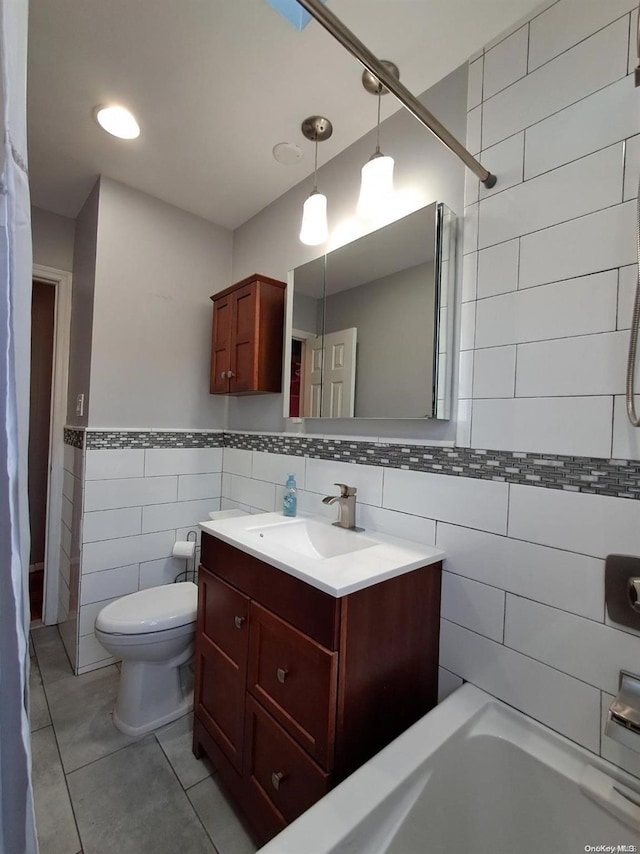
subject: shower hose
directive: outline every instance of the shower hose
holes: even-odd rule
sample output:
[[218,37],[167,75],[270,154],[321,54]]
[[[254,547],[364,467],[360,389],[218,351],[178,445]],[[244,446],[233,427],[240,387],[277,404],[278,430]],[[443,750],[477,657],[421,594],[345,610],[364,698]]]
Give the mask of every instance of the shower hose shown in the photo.
[[634,396],[634,384],[637,359],[637,350],[640,320],[640,182],[637,205],[637,225],[636,229],[637,245],[637,256],[638,274],[631,327],[629,345],[626,379],[626,406],[629,420],[634,427],[640,427],[640,418],[637,413]]

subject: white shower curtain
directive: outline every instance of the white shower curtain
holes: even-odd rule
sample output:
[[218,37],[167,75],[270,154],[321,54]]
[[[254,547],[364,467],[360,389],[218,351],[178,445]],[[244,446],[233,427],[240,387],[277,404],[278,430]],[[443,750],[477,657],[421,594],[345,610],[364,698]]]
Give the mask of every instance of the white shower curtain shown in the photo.
[[2,389],[0,398],[0,854],[32,854],[37,851],[30,767],[31,762],[28,714],[28,604],[27,589],[29,542],[27,490],[27,458],[30,351],[31,273],[32,268],[29,195],[26,148],[26,65],[28,0],[0,0],[0,127],[2,134],[0,153],[0,382]]

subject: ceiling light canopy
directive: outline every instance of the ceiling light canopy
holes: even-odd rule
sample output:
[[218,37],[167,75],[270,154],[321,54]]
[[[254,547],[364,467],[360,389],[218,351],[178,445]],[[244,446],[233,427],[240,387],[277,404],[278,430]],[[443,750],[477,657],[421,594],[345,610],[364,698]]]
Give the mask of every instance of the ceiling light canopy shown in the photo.
[[95,116],[96,120],[101,127],[110,134],[123,139],[134,139],[140,136],[140,128],[135,118],[131,112],[122,106],[114,105],[108,106],[100,106],[95,108]]

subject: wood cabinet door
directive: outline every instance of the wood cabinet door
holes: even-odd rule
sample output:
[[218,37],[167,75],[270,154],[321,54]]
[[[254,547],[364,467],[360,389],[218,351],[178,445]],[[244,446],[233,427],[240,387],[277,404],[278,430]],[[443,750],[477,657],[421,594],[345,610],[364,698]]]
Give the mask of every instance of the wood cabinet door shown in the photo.
[[248,621],[249,601],[247,597],[214,576],[201,567],[199,573],[199,592],[195,663],[195,712],[234,767],[241,773],[243,754],[243,732],[248,644]]
[[292,736],[325,768],[331,770],[333,762],[336,714],[337,676],[337,653],[329,651],[315,641],[253,601],[250,606],[250,644],[247,685],[248,689]]
[[246,709],[245,750],[245,778],[252,817],[261,836],[265,839],[270,838],[319,800],[330,788],[331,777],[312,760],[306,753],[255,700],[248,696]]
[[237,290],[231,294],[231,378],[229,388],[230,393],[237,393],[256,390],[258,385],[257,345],[259,329],[258,286],[255,282]]
[[210,389],[210,394],[225,394],[229,392],[230,384],[229,372],[231,368],[231,329],[232,307],[232,294],[214,301],[212,328],[212,339]]

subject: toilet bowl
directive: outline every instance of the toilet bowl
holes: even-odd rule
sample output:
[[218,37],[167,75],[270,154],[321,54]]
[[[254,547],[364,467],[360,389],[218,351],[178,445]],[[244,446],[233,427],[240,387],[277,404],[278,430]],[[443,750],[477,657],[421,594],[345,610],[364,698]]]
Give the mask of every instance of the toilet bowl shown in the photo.
[[182,582],[148,589],[128,595],[106,606],[99,612],[95,626],[96,639],[116,658],[122,660],[121,675],[113,719],[114,725],[127,735],[136,736],[153,730],[185,714],[193,707],[193,693],[184,683],[181,670],[193,654],[197,605],[197,586],[191,582]]

